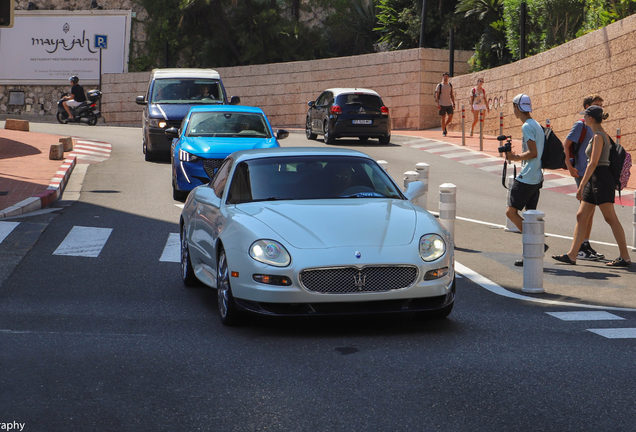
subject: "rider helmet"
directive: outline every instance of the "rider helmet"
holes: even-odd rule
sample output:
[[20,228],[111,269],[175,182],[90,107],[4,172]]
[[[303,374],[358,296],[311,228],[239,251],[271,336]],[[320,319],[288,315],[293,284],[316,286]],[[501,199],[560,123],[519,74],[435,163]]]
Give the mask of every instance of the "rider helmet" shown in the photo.
[[79,82],[79,78],[76,76],[71,76],[69,79],[69,81],[73,84],[77,84]]

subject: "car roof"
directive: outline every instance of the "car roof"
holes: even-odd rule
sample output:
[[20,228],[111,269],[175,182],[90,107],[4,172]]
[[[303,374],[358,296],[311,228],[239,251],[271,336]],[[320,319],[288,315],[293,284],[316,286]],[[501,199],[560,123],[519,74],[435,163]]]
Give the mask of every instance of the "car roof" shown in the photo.
[[366,154],[359,151],[340,148],[306,147],[277,147],[279,148],[256,149],[244,150],[236,152],[231,155],[237,163],[242,161],[272,157],[301,156],[345,156],[362,157],[368,159],[373,159]]
[[331,88],[324,91],[329,91],[333,93],[335,97],[341,94],[354,94],[352,93],[365,94],[374,95],[380,97],[380,95],[375,91],[370,89],[360,88]]
[[167,68],[163,69],[153,69],[152,74],[153,78],[157,79],[168,78],[205,78],[220,79],[220,75],[217,71],[212,69],[190,68]]
[[234,112],[251,113],[255,113],[264,114],[263,110],[258,107],[238,105],[220,105],[201,105],[192,107],[190,110],[191,113],[198,112],[214,112],[218,111],[223,112]]

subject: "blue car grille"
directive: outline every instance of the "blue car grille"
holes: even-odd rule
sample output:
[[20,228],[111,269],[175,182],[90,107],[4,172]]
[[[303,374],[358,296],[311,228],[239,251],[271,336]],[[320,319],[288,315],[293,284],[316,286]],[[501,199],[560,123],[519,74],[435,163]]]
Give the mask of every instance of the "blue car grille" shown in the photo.
[[225,159],[204,159],[203,162],[204,169],[209,178],[211,179],[222,164],[224,160]]
[[416,282],[418,274],[418,267],[409,265],[396,265],[394,266],[369,266],[360,268],[352,267],[339,267],[308,269],[301,271],[300,276],[301,285],[310,292],[334,294],[378,292],[392,291],[410,287]]

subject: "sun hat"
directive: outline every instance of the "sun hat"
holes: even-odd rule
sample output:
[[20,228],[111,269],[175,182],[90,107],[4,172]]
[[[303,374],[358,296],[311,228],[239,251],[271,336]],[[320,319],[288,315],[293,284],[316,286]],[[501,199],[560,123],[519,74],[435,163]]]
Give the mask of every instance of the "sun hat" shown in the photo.
[[531,100],[529,96],[523,93],[516,95],[512,103],[518,106],[520,111],[523,112],[532,112],[532,109]]

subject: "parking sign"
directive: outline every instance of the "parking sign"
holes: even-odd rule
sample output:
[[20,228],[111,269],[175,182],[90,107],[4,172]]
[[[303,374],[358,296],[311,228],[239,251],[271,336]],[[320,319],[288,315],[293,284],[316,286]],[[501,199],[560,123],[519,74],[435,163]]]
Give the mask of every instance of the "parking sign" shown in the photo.
[[94,48],[101,49],[107,49],[107,40],[108,36],[106,35],[95,35],[94,44]]

